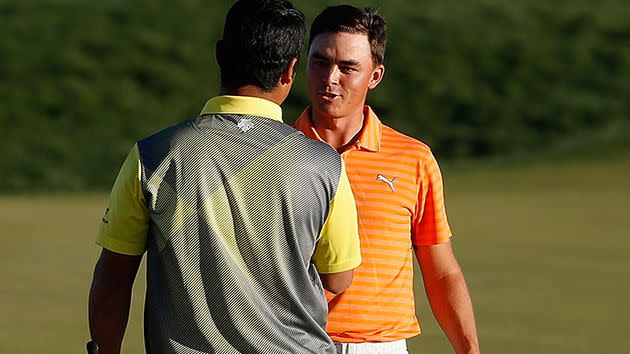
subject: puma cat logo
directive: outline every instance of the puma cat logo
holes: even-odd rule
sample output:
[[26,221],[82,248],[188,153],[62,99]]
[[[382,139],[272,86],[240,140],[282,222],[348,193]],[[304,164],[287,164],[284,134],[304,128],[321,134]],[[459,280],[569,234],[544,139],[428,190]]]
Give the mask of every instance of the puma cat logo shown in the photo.
[[380,174],[379,173],[376,177],[376,181],[377,180],[387,183],[393,192],[396,192],[396,190],[394,186],[394,183],[397,179],[397,177],[393,177],[392,180],[387,179],[386,177]]
[[240,130],[242,134],[243,133],[253,128],[255,126],[250,118],[241,118],[238,123],[237,126]]

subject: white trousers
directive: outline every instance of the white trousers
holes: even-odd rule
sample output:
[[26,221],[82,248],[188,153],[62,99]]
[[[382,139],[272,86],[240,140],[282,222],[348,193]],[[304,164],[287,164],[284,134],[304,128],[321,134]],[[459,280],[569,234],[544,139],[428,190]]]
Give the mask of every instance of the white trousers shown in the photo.
[[336,349],[338,354],[408,354],[406,340],[405,339],[389,342],[374,342],[352,343],[345,343],[335,342]]

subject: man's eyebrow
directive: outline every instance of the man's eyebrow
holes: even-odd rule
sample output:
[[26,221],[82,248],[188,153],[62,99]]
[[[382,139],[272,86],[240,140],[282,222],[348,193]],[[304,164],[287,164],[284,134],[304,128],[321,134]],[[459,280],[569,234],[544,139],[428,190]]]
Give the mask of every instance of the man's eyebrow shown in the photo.
[[[356,67],[360,66],[360,62],[359,62],[355,60],[343,60],[338,64],[345,66]],[[330,58],[318,52],[314,52],[311,56],[313,59],[330,61]]]
[[357,67],[361,65],[360,64],[358,61],[352,60],[343,60],[339,63],[343,66]]

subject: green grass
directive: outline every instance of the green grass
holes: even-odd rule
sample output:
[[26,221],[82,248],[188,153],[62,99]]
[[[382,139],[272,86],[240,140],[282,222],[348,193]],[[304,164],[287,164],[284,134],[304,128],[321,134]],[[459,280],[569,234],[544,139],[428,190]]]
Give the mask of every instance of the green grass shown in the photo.
[[[456,253],[464,269],[475,307],[482,350],[486,353],[630,353],[630,307],[626,304],[630,296],[630,266],[627,255],[630,248],[630,234],[627,223],[630,212],[630,164],[626,158],[606,162],[578,162],[539,166],[454,170],[445,175],[447,204]],[[0,295],[0,352],[16,354],[36,352],[51,353],[82,353],[84,342],[88,339],[86,301],[93,266],[99,252],[93,241],[97,225],[105,204],[105,196],[9,197],[0,199],[0,227],[2,231],[2,256],[0,260],[0,277],[3,282]],[[433,320],[418,280],[417,293],[417,309],[424,333],[410,341],[410,353],[451,353],[450,345]],[[132,313],[124,347],[124,353],[139,353],[143,351],[141,318],[144,277],[142,273],[137,284]]]
[[[626,305],[630,294],[630,266],[627,255],[630,243],[627,221],[630,214],[630,162],[624,160],[596,163],[577,162],[572,163],[470,172],[446,177],[446,195],[450,221],[453,228],[455,251],[464,269],[475,307],[481,346],[485,353],[630,353],[630,340],[626,333],[630,325],[630,307]],[[419,311],[426,332],[411,344],[414,353],[448,353],[448,344],[436,326],[422,296],[418,296]]]

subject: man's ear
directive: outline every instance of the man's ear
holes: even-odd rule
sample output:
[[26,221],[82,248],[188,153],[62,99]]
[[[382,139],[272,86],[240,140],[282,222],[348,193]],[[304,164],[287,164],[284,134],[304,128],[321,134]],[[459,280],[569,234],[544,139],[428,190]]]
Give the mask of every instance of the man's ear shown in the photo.
[[381,81],[383,77],[385,70],[385,68],[383,64],[378,64],[374,69],[372,73],[370,81],[368,87],[370,90],[375,88]]
[[298,59],[295,57],[293,57],[288,64],[286,69],[282,74],[280,78],[280,85],[283,85],[292,84],[296,74],[297,65]]

